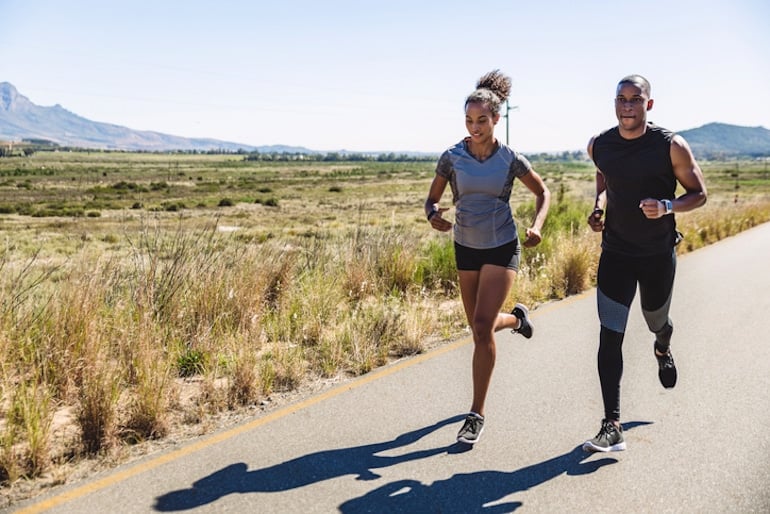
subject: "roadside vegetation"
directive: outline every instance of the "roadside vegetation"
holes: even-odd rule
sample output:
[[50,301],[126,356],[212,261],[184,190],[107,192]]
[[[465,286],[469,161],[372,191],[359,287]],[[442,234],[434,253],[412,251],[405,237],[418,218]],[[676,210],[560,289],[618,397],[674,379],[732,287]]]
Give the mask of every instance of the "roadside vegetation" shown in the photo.
[[[0,158],[0,481],[6,491],[27,480],[67,481],[67,467],[88,460],[117,461],[126,447],[164,438],[185,426],[204,434],[221,413],[260,408],[276,394],[294,391],[311,382],[360,376],[395,359],[417,354],[466,334],[454,267],[451,236],[430,230],[421,209],[435,167],[434,161],[267,162],[240,155],[184,155],[83,152],[39,152],[32,155]],[[584,223],[593,199],[593,168],[586,161],[534,162],[554,195],[541,246],[523,252],[523,265],[509,301],[537,305],[583,292],[593,286],[600,238]],[[689,252],[770,220],[770,182],[766,161],[702,162],[710,195],[707,207],[676,217],[685,238],[679,253]],[[512,201],[520,228],[527,225],[534,209],[528,193],[517,183]]]

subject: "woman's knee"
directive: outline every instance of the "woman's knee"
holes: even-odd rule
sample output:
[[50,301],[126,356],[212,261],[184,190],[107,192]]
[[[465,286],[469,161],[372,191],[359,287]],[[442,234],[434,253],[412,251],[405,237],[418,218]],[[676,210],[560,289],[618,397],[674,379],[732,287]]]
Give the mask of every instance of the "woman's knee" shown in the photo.
[[491,317],[484,315],[480,315],[477,313],[474,317],[472,327],[474,335],[474,340],[479,341],[485,341],[491,338],[494,332],[496,320],[497,316]]

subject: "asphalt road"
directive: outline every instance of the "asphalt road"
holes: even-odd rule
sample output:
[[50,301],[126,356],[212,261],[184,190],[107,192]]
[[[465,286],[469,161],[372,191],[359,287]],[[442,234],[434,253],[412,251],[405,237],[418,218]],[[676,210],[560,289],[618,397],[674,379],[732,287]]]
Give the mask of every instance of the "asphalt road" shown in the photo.
[[595,360],[598,332],[594,291],[534,310],[535,335],[530,341],[506,332],[498,335],[498,361],[488,401],[486,429],[480,442],[471,449],[454,441],[470,399],[470,362],[472,346],[469,338],[393,365],[230,430],[206,437],[78,483],[62,486],[14,509],[20,512],[82,513],[213,512],[252,513],[409,512],[463,513],[542,512],[770,512],[770,223],[680,258],[672,311],[675,328],[672,346],[680,377],[675,390],[663,390],[658,381],[651,336],[646,330],[637,301],[634,305],[624,346],[625,369],[622,386],[622,412],[628,451],[608,454],[586,454],[579,447],[598,431],[602,410]]

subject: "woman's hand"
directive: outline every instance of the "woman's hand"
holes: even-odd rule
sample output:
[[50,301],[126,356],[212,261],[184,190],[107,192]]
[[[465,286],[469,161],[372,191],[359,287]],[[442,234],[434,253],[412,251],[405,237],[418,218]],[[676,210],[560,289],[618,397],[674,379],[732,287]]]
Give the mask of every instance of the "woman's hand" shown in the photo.
[[537,245],[542,241],[542,237],[540,231],[534,228],[528,228],[526,231],[526,240],[521,244],[525,247],[533,247]]
[[428,221],[434,229],[444,232],[449,231],[452,227],[452,223],[442,217],[442,214],[450,209],[447,208],[434,208],[434,210],[429,217]]

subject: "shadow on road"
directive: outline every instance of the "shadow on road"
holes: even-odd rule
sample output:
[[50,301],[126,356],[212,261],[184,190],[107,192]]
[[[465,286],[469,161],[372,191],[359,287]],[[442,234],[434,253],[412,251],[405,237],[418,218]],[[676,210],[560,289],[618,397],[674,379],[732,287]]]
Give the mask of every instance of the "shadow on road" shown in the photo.
[[[467,514],[476,513],[496,514],[512,512],[524,504],[518,501],[485,506],[511,494],[535,487],[563,474],[577,476],[591,473],[604,466],[616,463],[616,459],[600,453],[601,459],[587,460],[594,455],[584,452],[581,444],[569,452],[539,463],[509,472],[499,471],[485,471],[455,475],[445,480],[440,480],[427,485],[415,480],[399,480],[384,485],[361,497],[350,500],[340,505],[339,510],[344,514],[376,512],[398,513],[431,512]],[[652,422],[623,422],[624,431]]]
[[197,481],[188,489],[173,491],[156,498],[155,510],[165,512],[192,509],[212,502],[228,494],[237,493],[285,491],[345,475],[357,475],[356,480],[373,480],[381,477],[371,470],[448,452],[453,445],[418,451],[392,457],[375,455],[378,453],[409,445],[441,427],[461,421],[465,415],[458,415],[438,422],[430,426],[401,435],[394,440],[361,446],[316,452],[269,467],[250,471],[245,463],[233,464]]
[[[170,492],[156,498],[154,510],[164,512],[188,510],[208,504],[228,494],[285,491],[345,475],[357,475],[356,480],[373,480],[381,477],[371,470],[429,457],[442,453],[460,453],[471,448],[457,443],[446,446],[389,457],[375,454],[407,445],[444,426],[461,421],[464,414],[442,420],[430,426],[404,434],[391,441],[355,447],[317,452],[265,468],[249,471],[245,463],[232,464],[197,481],[190,488]],[[484,505],[518,491],[522,491],[545,482],[562,474],[577,475],[590,473],[603,466],[614,463],[616,459],[608,458],[584,462],[589,456],[579,446],[567,453],[540,463],[510,472],[488,471],[457,475],[427,486],[416,480],[400,480],[382,486],[361,497],[343,503],[340,507],[342,513],[373,512],[509,512],[520,506],[519,502],[497,505],[484,509]],[[623,423],[624,430],[650,423],[646,422]]]

